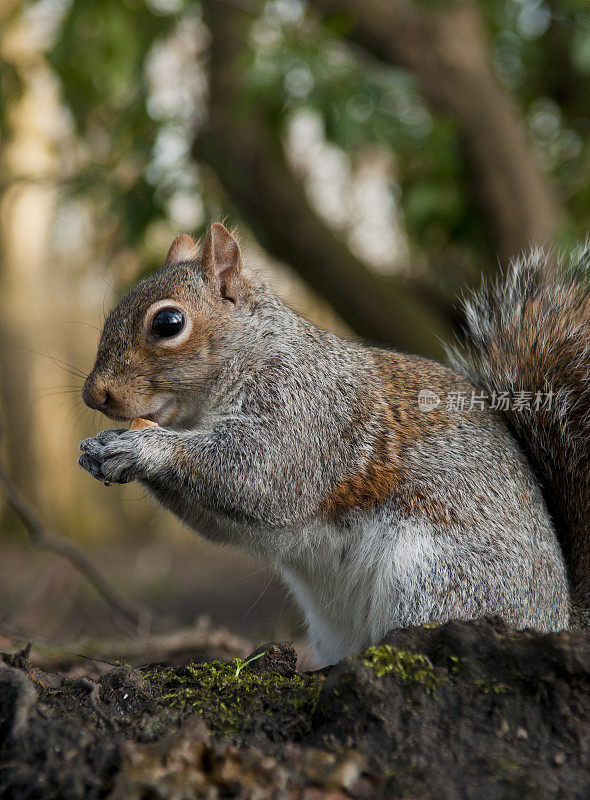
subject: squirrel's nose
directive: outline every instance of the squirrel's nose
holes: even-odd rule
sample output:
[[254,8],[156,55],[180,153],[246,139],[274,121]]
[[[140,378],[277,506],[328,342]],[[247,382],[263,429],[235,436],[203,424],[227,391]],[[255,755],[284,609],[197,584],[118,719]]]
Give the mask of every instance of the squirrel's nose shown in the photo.
[[85,404],[91,408],[103,412],[108,411],[112,403],[112,397],[110,393],[104,386],[92,383],[87,380],[82,391],[82,397]]

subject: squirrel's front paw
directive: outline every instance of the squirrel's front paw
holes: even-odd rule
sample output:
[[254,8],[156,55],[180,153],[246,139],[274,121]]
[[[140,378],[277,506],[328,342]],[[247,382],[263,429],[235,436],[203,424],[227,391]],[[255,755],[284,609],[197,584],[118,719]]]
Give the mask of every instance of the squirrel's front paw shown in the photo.
[[79,464],[97,479],[107,483],[126,483],[141,477],[144,443],[142,439],[148,431],[138,430],[113,429],[100,432],[97,436],[86,439],[80,443],[81,454],[78,460]]

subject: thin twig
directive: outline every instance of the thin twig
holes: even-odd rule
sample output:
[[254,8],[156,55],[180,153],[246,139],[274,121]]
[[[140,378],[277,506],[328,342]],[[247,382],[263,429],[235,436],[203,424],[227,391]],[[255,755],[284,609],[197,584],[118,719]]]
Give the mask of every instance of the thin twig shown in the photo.
[[106,723],[107,727],[114,729],[117,727],[113,719],[100,707],[99,694],[99,685],[96,683],[86,678],[81,678],[79,680],[80,684],[89,691],[89,703],[99,719]]
[[[119,615],[141,631],[149,630],[153,619],[153,613],[145,607],[131,602],[123,598],[113,589],[108,581],[86,555],[70,542],[50,532],[46,527],[34,509],[22,495],[0,462],[0,484],[8,500],[29,533],[30,541],[35,545],[43,547],[67,559],[95,588],[103,598]],[[2,428],[0,424],[0,440],[2,433]]]
[[[30,656],[30,664],[48,670],[56,669],[65,670],[72,666],[80,658],[87,658],[113,666],[120,664],[170,663],[178,659],[185,661],[188,657],[203,653],[221,659],[245,658],[252,652],[253,643],[222,628],[211,629],[207,618],[200,618],[192,627],[175,630],[169,633],[158,633],[131,638],[107,640],[77,641],[56,646],[51,641],[36,637]],[[29,634],[14,630],[0,621],[0,633],[11,641],[11,647],[26,642]]]

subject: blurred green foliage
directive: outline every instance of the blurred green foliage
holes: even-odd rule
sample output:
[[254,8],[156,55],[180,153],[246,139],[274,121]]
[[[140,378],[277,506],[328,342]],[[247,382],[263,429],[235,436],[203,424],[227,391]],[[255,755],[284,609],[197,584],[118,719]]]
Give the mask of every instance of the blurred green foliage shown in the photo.
[[[253,20],[252,48],[244,61],[246,72],[245,110],[260,116],[277,135],[283,134],[290,112],[309,108],[321,116],[327,138],[352,156],[367,145],[380,144],[394,152],[405,223],[412,247],[432,255],[459,246],[474,257],[490,255],[479,212],[473,201],[461,153],[461,143],[452,121],[426,107],[411,74],[366,60],[342,38],[349,23],[344,15],[333,16],[323,27],[309,16],[301,0],[277,0],[257,5],[259,16]],[[184,114],[161,116],[150,111],[150,88],[145,69],[151,54],[189,18],[200,19],[202,10],[197,3],[179,0],[72,0],[65,11],[49,56],[61,82],[63,98],[73,116],[87,159],[76,190],[89,191],[117,218],[120,243],[137,245],[153,221],[170,219],[171,201],[180,181],[185,191],[205,208],[201,224],[205,221],[210,202],[197,169],[189,170],[185,161],[199,122]],[[484,0],[480,4],[487,25],[490,48],[500,79],[522,110],[536,146],[565,211],[564,242],[585,233],[590,226],[590,5],[584,0]],[[155,169],[159,137],[175,128],[184,143],[184,168],[177,163]]]
[[119,238],[123,244],[136,244],[151,221],[166,212],[156,187],[148,183],[145,176],[161,121],[151,118],[147,106],[148,88],[145,75],[145,59],[156,42],[169,34],[182,10],[182,5],[173,13],[162,13],[142,0],[74,0],[64,17],[54,45],[49,54],[50,61],[60,78],[63,98],[73,115],[83,147],[87,149],[86,163],[76,187],[79,192],[92,192],[97,203],[112,213],[119,222]]

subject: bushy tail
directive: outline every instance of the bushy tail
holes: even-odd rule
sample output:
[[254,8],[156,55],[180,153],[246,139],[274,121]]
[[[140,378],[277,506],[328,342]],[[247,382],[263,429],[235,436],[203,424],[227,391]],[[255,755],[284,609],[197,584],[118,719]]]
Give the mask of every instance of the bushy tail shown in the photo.
[[481,289],[466,301],[467,346],[465,351],[455,350],[451,355],[454,366],[472,382],[489,394],[507,392],[511,399],[510,408],[504,412],[509,424],[529,458],[544,488],[546,499],[568,566],[572,589],[573,625],[590,626],[590,249],[586,248],[574,257],[557,263],[539,250],[513,263],[504,278],[489,290]]

